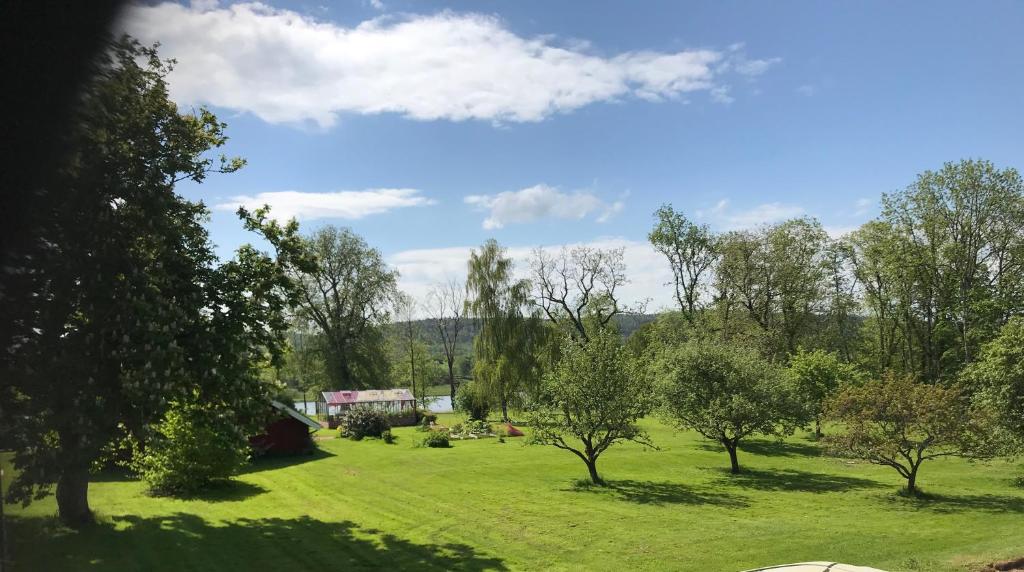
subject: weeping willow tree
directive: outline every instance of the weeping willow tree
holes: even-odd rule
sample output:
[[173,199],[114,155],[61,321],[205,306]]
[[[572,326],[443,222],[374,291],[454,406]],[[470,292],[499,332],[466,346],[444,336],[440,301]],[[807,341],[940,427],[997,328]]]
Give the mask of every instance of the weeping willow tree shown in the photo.
[[506,250],[491,238],[478,250],[472,250],[469,261],[467,284],[468,298],[466,303],[468,312],[481,321],[481,328],[473,343],[474,363],[474,382],[491,402],[500,405],[503,421],[509,421],[508,408],[523,404],[525,397],[536,388],[539,377],[539,368],[535,348],[543,332],[540,320],[535,314],[527,312],[530,286],[528,281],[513,279],[513,262],[506,254]]

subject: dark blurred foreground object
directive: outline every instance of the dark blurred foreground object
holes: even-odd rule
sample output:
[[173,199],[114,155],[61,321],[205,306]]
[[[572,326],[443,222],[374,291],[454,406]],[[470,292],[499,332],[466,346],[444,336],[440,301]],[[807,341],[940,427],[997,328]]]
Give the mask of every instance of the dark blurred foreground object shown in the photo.
[[0,0],[0,77],[7,78],[7,87],[0,92],[0,228],[0,262],[4,261],[13,241],[31,240],[36,213],[37,190],[45,185],[62,153],[60,136],[71,115],[73,102],[88,72],[88,63],[103,46],[108,32],[124,2],[120,0],[61,1],[53,0]]

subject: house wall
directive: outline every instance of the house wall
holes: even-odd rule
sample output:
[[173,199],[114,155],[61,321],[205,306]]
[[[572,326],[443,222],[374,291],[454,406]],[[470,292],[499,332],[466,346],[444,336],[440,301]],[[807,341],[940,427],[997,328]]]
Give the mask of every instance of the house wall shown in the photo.
[[263,450],[268,454],[297,454],[311,451],[313,444],[309,432],[309,428],[301,422],[291,417],[284,417],[276,420],[267,425],[264,434],[249,438],[250,444],[256,449]]

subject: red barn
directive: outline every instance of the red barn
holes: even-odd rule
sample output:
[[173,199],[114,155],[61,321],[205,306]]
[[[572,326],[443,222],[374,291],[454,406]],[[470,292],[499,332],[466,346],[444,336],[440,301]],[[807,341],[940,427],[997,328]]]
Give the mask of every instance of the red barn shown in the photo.
[[251,445],[258,454],[297,454],[312,451],[313,443],[310,429],[315,431],[321,428],[320,424],[292,408],[277,401],[271,401],[271,405],[275,410],[276,415],[267,425],[263,434],[255,436],[249,439]]

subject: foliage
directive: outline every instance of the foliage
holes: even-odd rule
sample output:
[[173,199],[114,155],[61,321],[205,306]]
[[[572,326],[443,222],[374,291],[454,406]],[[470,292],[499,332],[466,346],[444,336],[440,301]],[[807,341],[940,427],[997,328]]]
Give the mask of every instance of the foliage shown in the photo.
[[369,407],[357,406],[351,408],[343,413],[339,421],[340,431],[341,436],[356,440],[360,440],[366,437],[382,437],[383,433],[391,428],[387,415],[383,412],[377,409]]
[[529,300],[529,283],[524,280],[515,280],[513,276],[513,263],[504,250],[492,239],[486,242],[479,251],[473,250],[470,256],[467,281],[467,307],[472,315],[481,320],[481,329],[473,343],[474,355],[473,369],[475,389],[488,400],[501,408],[503,420],[508,421],[508,407],[519,403],[524,395],[534,390],[540,373],[536,353],[544,329],[536,315],[523,315]]
[[989,411],[995,416],[996,428],[1004,432],[1007,448],[1024,447],[1024,318],[1014,317],[1002,328],[994,339],[982,347],[977,361],[969,365],[964,371],[963,378],[972,391],[976,407]]
[[790,434],[805,421],[805,412],[794,391],[786,370],[761,358],[754,350],[733,344],[702,342],[698,340],[665,352],[657,364],[665,417],[680,427],[695,430],[705,437],[722,444],[729,453],[732,473],[740,472],[736,449],[740,441],[754,434],[782,436]]
[[95,63],[60,144],[68,151],[43,191],[53,208],[42,213],[24,252],[12,252],[1,304],[5,324],[0,396],[0,431],[13,443],[19,476],[9,489],[8,499],[26,502],[46,494],[56,481],[60,517],[71,526],[91,521],[88,499],[89,468],[123,425],[137,438],[145,438],[148,424],[160,420],[170,401],[206,403],[248,427],[258,422],[251,414],[267,397],[258,372],[263,363],[278,361],[283,347],[284,312],[296,294],[285,270],[307,265],[297,246],[297,226],[268,221],[265,210],[238,212],[247,229],[261,235],[276,249],[276,258],[244,245],[233,260],[218,264],[204,226],[208,210],[174,193],[178,181],[202,182],[210,172],[231,172],[243,166],[242,159],[212,158],[208,152],[225,144],[224,124],[204,108],[183,115],[168,98],[165,79],[172,65],[159,59],[157,52],[126,37],[112,42]]
[[439,431],[431,431],[424,436],[420,443],[421,446],[431,448],[446,448],[450,447],[450,442],[447,433]]
[[464,382],[459,387],[456,394],[456,399],[453,405],[455,410],[466,413],[472,419],[479,419],[483,420],[487,419],[491,409],[491,405],[487,395],[481,389],[480,385],[474,382]]
[[552,371],[544,376],[539,399],[530,418],[534,443],[551,446],[571,452],[584,461],[594,484],[604,483],[595,467],[599,457],[614,444],[627,441],[653,446],[646,433],[635,424],[654,408],[654,393],[650,375],[642,363],[630,356],[615,334],[599,330],[583,344],[568,336],[563,343],[560,360]]
[[168,411],[163,421],[153,427],[154,434],[143,451],[137,451],[132,460],[131,467],[147,484],[151,492],[156,495],[189,496],[215,483],[223,481],[238,473],[248,460],[249,448],[245,435],[239,431],[231,414],[207,407],[175,403]]
[[842,384],[856,382],[859,378],[859,373],[854,366],[840,361],[837,355],[820,350],[808,351],[801,348],[790,359],[789,368],[798,395],[804,402],[808,412],[815,422],[815,437],[821,437],[821,424],[825,402]]
[[379,386],[379,380],[388,378],[388,363],[383,327],[391,320],[387,308],[397,294],[397,272],[388,269],[379,251],[371,247],[351,229],[325,226],[303,241],[306,254],[317,261],[316,267],[293,273],[294,279],[301,284],[300,317],[318,329],[329,381],[335,388],[364,389]]
[[845,387],[830,402],[828,408],[833,418],[841,424],[843,432],[824,438],[828,449],[837,454],[858,458],[893,468],[907,480],[907,491],[915,494],[918,471],[923,461],[946,456],[959,456],[983,458],[991,455],[986,424],[973,416],[968,402],[958,387],[947,387],[916,382],[908,376],[888,375],[881,380]]
[[665,204],[655,212],[657,223],[648,236],[650,243],[668,259],[673,275],[674,296],[680,311],[687,321],[691,323],[697,319],[705,303],[706,281],[718,256],[716,241],[714,236],[706,225],[698,225],[688,220],[682,212],[674,210],[671,205]]
[[392,444],[395,442],[395,438],[390,428],[386,430],[381,433],[381,439],[388,444]]

